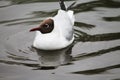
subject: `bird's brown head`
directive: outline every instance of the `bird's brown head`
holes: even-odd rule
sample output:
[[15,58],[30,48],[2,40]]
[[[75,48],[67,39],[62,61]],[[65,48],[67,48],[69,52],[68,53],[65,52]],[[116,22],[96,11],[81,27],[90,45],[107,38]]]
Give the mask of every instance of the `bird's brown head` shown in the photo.
[[30,32],[35,31],[39,31],[43,34],[49,33],[53,31],[54,27],[54,23],[53,19],[47,19],[45,20],[41,23],[39,27],[33,28],[30,30]]

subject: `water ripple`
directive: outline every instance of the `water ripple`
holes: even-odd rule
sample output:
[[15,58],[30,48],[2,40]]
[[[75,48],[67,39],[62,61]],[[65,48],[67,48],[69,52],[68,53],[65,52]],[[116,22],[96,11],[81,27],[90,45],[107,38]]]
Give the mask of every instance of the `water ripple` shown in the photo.
[[101,68],[94,69],[81,71],[73,72],[71,73],[78,74],[91,75],[97,74],[101,74],[109,70],[113,69],[120,68],[120,64],[116,64],[118,65],[113,65]]
[[83,53],[79,54],[74,57],[73,56],[73,61],[77,61],[80,60],[84,59],[88,58],[86,59],[93,57],[100,56],[107,53],[107,54],[114,51],[120,50],[120,46],[116,46],[108,49],[103,49],[95,52],[89,53]]

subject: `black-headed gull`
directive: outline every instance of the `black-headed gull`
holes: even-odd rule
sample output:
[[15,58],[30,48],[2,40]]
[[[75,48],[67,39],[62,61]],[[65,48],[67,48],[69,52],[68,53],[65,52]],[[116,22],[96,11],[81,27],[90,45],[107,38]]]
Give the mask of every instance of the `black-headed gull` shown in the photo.
[[74,18],[74,12],[71,10],[66,10],[69,9],[65,7],[63,0],[60,0],[60,4],[61,8],[60,11],[59,9],[57,15],[53,17],[50,17],[44,20],[40,25],[41,26],[32,29],[29,31],[36,31],[36,35],[33,43],[33,47],[38,48],[36,49],[47,50],[55,50],[64,48],[68,46],[73,43],[74,39],[74,32],[73,28],[75,19]]

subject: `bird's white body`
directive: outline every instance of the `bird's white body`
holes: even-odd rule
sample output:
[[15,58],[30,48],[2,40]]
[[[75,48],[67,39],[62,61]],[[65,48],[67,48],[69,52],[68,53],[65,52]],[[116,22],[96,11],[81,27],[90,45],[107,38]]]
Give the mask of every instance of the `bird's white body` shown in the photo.
[[33,46],[36,48],[44,50],[52,50],[61,49],[66,47],[70,45],[74,40],[74,35],[73,33],[74,29],[73,31],[74,21],[75,19],[74,18],[73,11],[69,10],[70,11],[58,10],[58,12],[56,16],[52,17],[49,18],[52,19],[53,19],[54,23],[54,28],[52,32],[46,34],[42,34],[40,31],[36,31],[36,35],[33,43]]

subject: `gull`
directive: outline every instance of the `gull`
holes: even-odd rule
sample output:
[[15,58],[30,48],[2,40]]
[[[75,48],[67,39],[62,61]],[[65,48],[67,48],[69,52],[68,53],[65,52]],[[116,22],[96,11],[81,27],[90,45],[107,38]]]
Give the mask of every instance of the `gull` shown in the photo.
[[57,15],[56,15],[53,17],[49,17],[42,21],[39,26],[34,28],[30,29],[30,33],[31,32],[35,31],[36,33],[33,43],[33,47],[34,47],[41,50],[57,50],[65,48],[73,43],[74,39],[74,21],[75,23],[74,12],[72,10],[68,10],[73,6],[74,3],[75,5],[75,2],[72,4],[67,8],[66,9],[66,5],[65,5],[63,0],[59,0],[59,2],[61,9],[58,10]]

